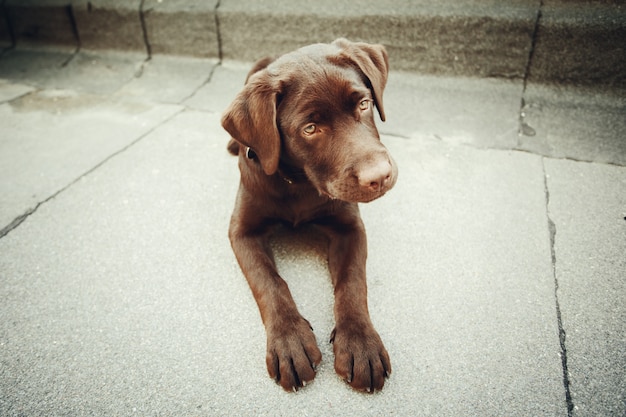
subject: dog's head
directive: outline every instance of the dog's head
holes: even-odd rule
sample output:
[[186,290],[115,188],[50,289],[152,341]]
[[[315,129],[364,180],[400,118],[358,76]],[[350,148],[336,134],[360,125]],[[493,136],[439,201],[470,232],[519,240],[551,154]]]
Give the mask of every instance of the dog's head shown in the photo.
[[388,59],[384,46],[350,42],[344,39],[339,39],[331,44],[317,44],[302,48],[272,61],[268,60],[260,61],[250,73],[246,84],[222,117],[222,124],[235,140],[254,151],[266,175],[274,175],[281,166],[301,170],[319,192],[332,198],[352,202],[366,202],[377,198],[394,186],[397,176],[397,167],[380,140],[374,121],[374,106],[378,109],[381,120],[385,120],[382,96],[388,73]]

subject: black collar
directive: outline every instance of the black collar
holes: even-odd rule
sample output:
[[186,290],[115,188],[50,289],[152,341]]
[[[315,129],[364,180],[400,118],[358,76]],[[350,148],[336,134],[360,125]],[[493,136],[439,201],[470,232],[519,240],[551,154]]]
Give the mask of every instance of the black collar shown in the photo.
[[[308,181],[306,175],[303,170],[297,168],[291,167],[285,164],[280,164],[277,174],[287,183],[291,185],[300,182]],[[245,154],[247,158],[252,160],[258,163],[259,161],[256,153],[251,147],[246,147]]]

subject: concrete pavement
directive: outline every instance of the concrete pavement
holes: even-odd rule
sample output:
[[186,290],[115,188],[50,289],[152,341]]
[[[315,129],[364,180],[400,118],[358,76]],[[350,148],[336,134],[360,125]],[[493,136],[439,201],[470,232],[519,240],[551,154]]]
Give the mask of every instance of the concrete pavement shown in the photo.
[[241,86],[250,64],[194,58],[151,57],[131,53],[51,52],[16,50],[0,56],[0,353],[0,415],[131,415],[188,416],[334,415],[621,416],[626,412],[625,353],[626,149],[623,95],[505,80],[423,76],[393,71],[385,95],[388,122],[378,126],[401,170],[397,187],[381,200],[361,206],[369,240],[368,280],[371,315],[392,358],[393,373],[383,391],[372,396],[353,392],[334,374],[332,348],[327,340],[333,327],[332,293],[325,262],[323,239],[309,231],[302,236],[284,231],[273,242],[280,271],[287,280],[303,315],[311,322],[324,357],[314,383],[294,395],[285,393],[266,376],[264,331],[253,298],[231,252],[226,235],[238,179],[235,159],[224,150],[229,136],[219,127],[219,115]]

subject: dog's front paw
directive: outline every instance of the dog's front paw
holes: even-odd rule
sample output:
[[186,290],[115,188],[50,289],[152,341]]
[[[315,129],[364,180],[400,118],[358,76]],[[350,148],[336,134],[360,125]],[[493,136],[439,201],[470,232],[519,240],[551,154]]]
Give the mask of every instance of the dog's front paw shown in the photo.
[[294,391],[312,381],[316,374],[316,367],[321,362],[322,356],[309,323],[301,317],[296,323],[283,323],[270,327],[267,332],[268,337],[266,362],[269,375],[287,391]]
[[368,326],[354,326],[336,327],[331,335],[335,357],[335,372],[356,390],[372,393],[383,388],[386,379],[391,373],[391,366],[389,356],[378,334],[371,325]]

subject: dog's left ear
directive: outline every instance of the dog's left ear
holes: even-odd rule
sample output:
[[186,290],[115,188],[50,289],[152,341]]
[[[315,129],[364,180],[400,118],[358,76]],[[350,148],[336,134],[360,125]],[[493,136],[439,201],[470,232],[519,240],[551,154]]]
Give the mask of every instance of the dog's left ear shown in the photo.
[[338,57],[341,62],[347,60],[352,62],[365,76],[368,79],[381,120],[386,121],[382,98],[384,89],[388,78],[388,72],[389,68],[388,55],[384,46],[379,44],[355,43],[342,38],[334,40],[333,44],[343,49]]
[[267,71],[262,70],[250,75],[243,89],[222,115],[221,123],[224,129],[238,142],[252,149],[258,157],[264,172],[268,175],[274,174],[278,168],[280,152],[280,136],[277,125],[277,98],[278,90]]

